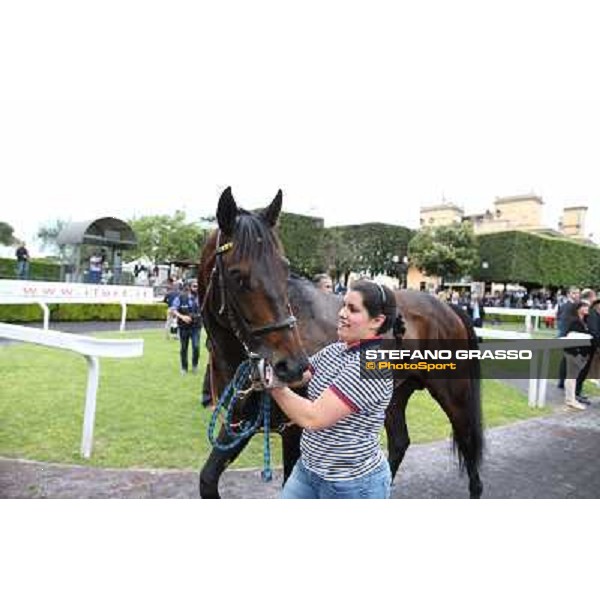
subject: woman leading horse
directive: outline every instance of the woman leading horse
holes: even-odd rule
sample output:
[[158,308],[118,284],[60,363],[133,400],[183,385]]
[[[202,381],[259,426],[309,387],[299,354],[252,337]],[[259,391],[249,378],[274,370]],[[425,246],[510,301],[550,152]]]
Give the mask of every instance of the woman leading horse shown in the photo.
[[[260,355],[272,365],[277,378],[288,385],[300,382],[308,364],[307,352],[312,354],[337,338],[337,315],[341,302],[336,296],[320,293],[308,282],[289,276],[289,267],[274,228],[281,210],[282,196],[280,191],[269,206],[261,212],[252,213],[238,207],[228,187],[220,197],[217,213],[218,228],[209,238],[202,252],[198,279],[201,294],[204,298],[203,317],[213,350],[211,372],[215,393],[220,395],[234,375],[239,364],[246,360],[251,352]],[[405,413],[408,400],[415,389],[427,389],[449,418],[460,462],[468,472],[470,497],[481,497],[482,489],[479,473],[483,439],[481,425],[479,363],[471,360],[468,374],[462,379],[438,379],[424,372],[396,382],[392,398],[385,413],[385,426],[388,439],[388,458],[393,478],[410,443]],[[425,293],[402,291],[395,294],[405,331],[396,331],[399,347],[405,339],[415,342],[463,340],[471,348],[477,348],[476,335],[466,316]],[[237,446],[226,450],[214,447],[200,474],[200,493],[203,498],[217,498],[219,476],[246,446],[247,439]],[[300,429],[295,425],[290,425],[282,413],[274,406],[272,425],[282,435],[284,480],[288,478],[299,455]],[[256,395],[250,394],[236,409],[235,419],[242,421],[256,412],[258,405]],[[218,440],[227,443],[228,433],[222,428]]]

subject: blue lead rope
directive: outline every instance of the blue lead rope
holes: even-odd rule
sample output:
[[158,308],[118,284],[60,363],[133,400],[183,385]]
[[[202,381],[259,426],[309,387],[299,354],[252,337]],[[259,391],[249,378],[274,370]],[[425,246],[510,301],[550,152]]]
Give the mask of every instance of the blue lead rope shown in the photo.
[[[248,360],[240,364],[232,380],[225,389],[219,399],[211,417],[208,432],[209,441],[214,448],[224,451],[234,448],[244,440],[255,434],[260,427],[262,422],[264,439],[263,440],[263,470],[261,474],[263,481],[272,481],[272,471],[270,465],[270,440],[269,436],[270,426],[270,395],[263,390],[259,409],[256,419],[253,423],[241,422],[235,431],[233,424],[233,416],[236,404],[240,396],[240,390],[244,390],[250,384],[251,361]],[[221,412],[225,412],[224,423],[224,429],[230,441],[224,442],[219,441],[215,435],[218,417]]]
[[267,482],[272,481],[272,471],[270,465],[271,454],[270,451],[270,438],[269,434],[270,420],[270,406],[271,400],[269,394],[263,390],[262,395],[263,430],[263,470],[261,473],[262,481]]

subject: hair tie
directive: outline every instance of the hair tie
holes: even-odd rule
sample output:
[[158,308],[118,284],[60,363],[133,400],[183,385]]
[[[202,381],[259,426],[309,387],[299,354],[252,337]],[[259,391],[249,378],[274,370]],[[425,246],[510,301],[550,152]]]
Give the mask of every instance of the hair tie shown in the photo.
[[386,303],[386,296],[385,291],[382,285],[376,282],[374,282],[377,286],[379,289],[381,296],[382,304],[382,308],[384,308]]

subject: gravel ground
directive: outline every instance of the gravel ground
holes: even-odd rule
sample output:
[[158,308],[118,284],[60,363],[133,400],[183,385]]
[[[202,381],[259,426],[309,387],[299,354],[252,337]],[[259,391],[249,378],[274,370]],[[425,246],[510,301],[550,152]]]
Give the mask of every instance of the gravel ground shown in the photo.
[[[576,414],[560,412],[548,417],[539,418],[489,430],[486,435],[486,450],[482,473],[485,498],[598,498],[600,494],[600,465],[597,459],[600,448],[600,405],[594,405],[590,410]],[[197,471],[104,469],[50,464],[0,458],[0,497],[7,498],[198,498],[198,475]],[[459,472],[448,441],[420,445],[409,448],[392,493],[393,498],[467,498],[467,478]],[[273,483],[262,483],[259,470],[232,470],[222,476],[220,490],[223,498],[276,498],[281,485],[281,473],[276,471]]]

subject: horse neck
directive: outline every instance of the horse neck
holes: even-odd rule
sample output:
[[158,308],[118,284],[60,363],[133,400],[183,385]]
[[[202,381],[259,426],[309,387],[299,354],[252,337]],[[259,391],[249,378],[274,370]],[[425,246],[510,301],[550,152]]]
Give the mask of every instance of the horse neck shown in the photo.
[[337,340],[337,314],[341,305],[339,297],[332,294],[324,294],[317,291],[311,282],[297,277],[290,277],[288,281],[288,293],[292,310],[298,321],[298,328],[304,348],[310,354],[314,353],[327,344]]

